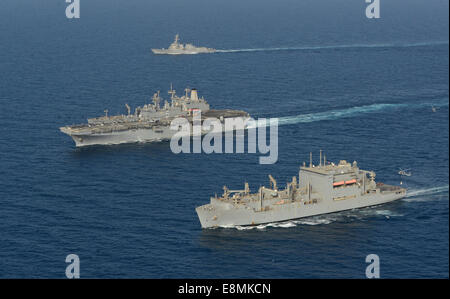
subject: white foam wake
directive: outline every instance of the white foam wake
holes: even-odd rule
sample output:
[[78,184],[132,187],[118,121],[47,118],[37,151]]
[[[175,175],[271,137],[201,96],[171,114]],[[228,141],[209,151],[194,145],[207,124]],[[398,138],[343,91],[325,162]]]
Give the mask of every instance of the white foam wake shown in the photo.
[[281,117],[278,120],[279,125],[284,125],[302,123],[307,123],[319,121],[330,120],[334,120],[358,115],[368,113],[389,109],[399,108],[407,105],[403,104],[372,104],[374,105],[359,106],[346,109],[334,110],[316,113],[305,114],[294,116]]
[[378,207],[368,207],[368,208],[337,212],[339,213],[321,215],[292,220],[281,222],[277,222],[257,225],[255,226],[243,226],[235,225],[222,226],[222,228],[231,228],[239,230],[263,230],[267,228],[288,228],[300,226],[306,226],[327,225],[331,223],[338,222],[360,221],[372,217],[381,217],[387,219],[395,217],[401,217],[405,215],[386,209],[381,209]]
[[414,47],[427,46],[444,45],[448,45],[448,41],[437,41],[435,42],[407,43],[403,44],[386,43],[378,44],[360,44],[338,45],[314,46],[285,47],[261,48],[254,48],[232,49],[220,49],[216,50],[216,53],[231,53],[248,52],[283,51],[309,50],[334,49],[357,48],[397,48]]
[[301,225],[313,225],[328,224],[334,221],[334,219],[329,219],[321,218],[323,219],[313,218],[306,218],[303,220],[293,220],[282,222],[278,222],[272,223],[262,224],[255,226],[238,226],[240,225],[234,226],[224,226],[221,228],[233,228],[239,230],[253,230],[251,229],[263,230],[270,227],[277,228],[288,228],[295,227]]
[[408,191],[406,197],[402,200],[407,201],[426,201],[430,200],[429,194],[430,195],[432,195],[444,193],[449,191],[449,185],[445,185],[445,186],[434,187],[432,188],[420,189]]
[[[414,108],[425,107],[439,107],[448,106],[448,97],[442,101],[433,103],[400,104],[395,104],[383,103],[361,106],[352,107],[345,109],[332,110],[323,112],[303,114],[292,116],[287,116],[278,118],[278,125],[288,125],[302,123],[308,123],[327,120],[333,120],[358,116],[362,114],[374,113],[375,112],[410,107]],[[250,129],[263,126],[268,126],[273,123],[273,120],[264,123],[249,123],[247,128]]]

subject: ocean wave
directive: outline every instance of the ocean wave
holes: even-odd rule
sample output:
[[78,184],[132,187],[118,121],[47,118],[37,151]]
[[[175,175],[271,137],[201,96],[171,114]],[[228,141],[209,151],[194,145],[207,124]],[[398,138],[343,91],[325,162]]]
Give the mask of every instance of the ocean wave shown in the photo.
[[395,217],[401,217],[405,215],[398,213],[397,213],[393,211],[389,210],[376,210],[375,213],[377,215],[385,216],[386,218]]

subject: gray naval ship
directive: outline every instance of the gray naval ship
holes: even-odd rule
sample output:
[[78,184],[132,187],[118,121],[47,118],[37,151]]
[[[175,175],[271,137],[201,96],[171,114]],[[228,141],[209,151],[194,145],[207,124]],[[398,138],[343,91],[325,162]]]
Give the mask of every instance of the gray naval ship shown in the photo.
[[217,52],[216,51],[216,49],[204,47],[197,47],[191,44],[184,44],[179,43],[179,36],[177,33],[172,44],[170,45],[168,49],[152,49],[153,54],[166,54],[171,55],[190,54],[211,53]]
[[[245,120],[251,117],[247,112],[239,110],[213,110],[204,98],[199,98],[197,90],[186,88],[185,95],[179,97],[171,87],[168,93],[171,95],[171,102],[165,101],[163,107],[160,106],[161,99],[159,91],[153,95],[153,103],[147,104],[142,107],[137,107],[132,115],[130,105],[125,104],[128,114],[124,115],[108,116],[108,110],[105,110],[105,116],[88,119],[88,123],[61,127],[60,131],[72,137],[77,147],[92,145],[104,145],[139,142],[152,142],[166,140],[170,139],[176,132],[170,129],[171,121],[176,118],[185,117],[192,125],[193,117],[196,110],[201,112],[202,121],[207,118],[215,118],[223,122],[228,118],[234,118],[241,117]],[[201,133],[206,134],[206,130]]]
[[283,190],[278,189],[276,180],[269,174],[270,187],[260,187],[257,193],[251,194],[247,182],[243,190],[230,190],[224,185],[224,195],[211,197],[210,203],[196,208],[202,228],[243,226],[285,221],[305,217],[359,208],[383,204],[405,197],[406,189],[396,186],[375,182],[375,173],[371,171],[366,171],[359,168],[356,161],[352,163],[342,160],[337,165],[333,163],[327,163],[326,158],[321,152],[319,165],[313,165],[311,154],[309,167],[304,162],[299,171],[299,183],[295,176]]

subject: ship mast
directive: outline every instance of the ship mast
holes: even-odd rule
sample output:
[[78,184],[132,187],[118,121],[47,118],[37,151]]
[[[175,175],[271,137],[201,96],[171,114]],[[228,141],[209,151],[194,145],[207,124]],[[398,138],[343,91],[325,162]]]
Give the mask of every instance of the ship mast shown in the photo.
[[189,88],[185,88],[185,97],[188,98],[188,94],[191,90]]
[[160,106],[160,91],[157,91],[157,93],[154,93],[153,97],[153,101],[155,109],[158,110],[159,110]]
[[171,95],[171,100],[173,100],[174,96],[176,93],[175,89],[174,91],[173,88],[172,83],[171,83],[169,92],[167,93]]
[[320,159],[319,166],[322,166],[322,149],[320,149]]

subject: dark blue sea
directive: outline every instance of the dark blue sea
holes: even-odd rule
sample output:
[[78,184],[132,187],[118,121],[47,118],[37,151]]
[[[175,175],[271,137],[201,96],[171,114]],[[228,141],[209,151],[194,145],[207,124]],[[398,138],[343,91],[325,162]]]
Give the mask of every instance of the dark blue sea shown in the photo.
[[[66,256],[72,253],[80,256],[81,278],[365,278],[366,255],[377,254],[380,258],[380,277],[385,278],[449,278],[449,2],[441,0],[419,1],[381,0],[381,19],[368,19],[365,15],[366,2],[362,0],[192,1],[170,0],[81,0],[81,19],[66,19],[64,0],[1,0],[0,9],[0,278],[65,278]],[[166,98],[171,83],[180,94],[186,86],[197,88],[213,108],[245,109],[255,118],[276,117],[280,120],[278,162],[272,165],[259,165],[259,154],[173,154],[168,142],[75,148],[72,139],[58,130],[61,126],[85,122],[87,118],[103,115],[105,108],[112,114],[125,113],[125,102],[134,107],[148,103],[157,89]],[[237,190],[248,180],[252,191],[269,182],[266,175],[271,174],[282,184],[298,173],[299,167],[312,151],[317,163],[320,148],[324,150],[329,161],[356,160],[361,168],[376,171],[378,181],[390,184],[400,184],[399,168],[410,168],[413,176],[402,179],[409,192],[407,198],[381,206],[251,228],[239,227],[202,230],[194,207],[204,204],[225,185]],[[184,42],[225,50],[215,54],[168,56],[154,56],[149,49],[167,47],[177,32]]]

